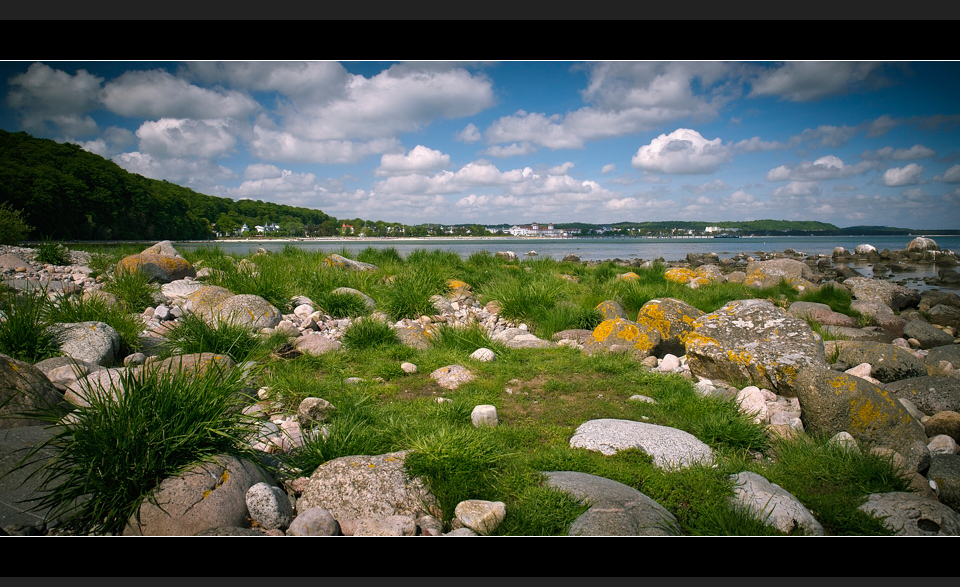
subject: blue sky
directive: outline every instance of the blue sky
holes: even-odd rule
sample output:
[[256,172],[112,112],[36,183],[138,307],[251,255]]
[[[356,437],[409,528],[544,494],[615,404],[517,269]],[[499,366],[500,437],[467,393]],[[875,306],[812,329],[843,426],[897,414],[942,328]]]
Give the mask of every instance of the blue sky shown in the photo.
[[315,61],[284,62],[5,61],[0,63],[3,100],[0,128],[78,144],[144,176],[170,181],[210,195],[261,200],[319,209],[338,218],[410,223],[605,223],[654,220],[819,220],[841,226],[882,225],[921,229],[960,229],[960,62],[854,62],[628,61],[594,62],[542,61],[452,62]]

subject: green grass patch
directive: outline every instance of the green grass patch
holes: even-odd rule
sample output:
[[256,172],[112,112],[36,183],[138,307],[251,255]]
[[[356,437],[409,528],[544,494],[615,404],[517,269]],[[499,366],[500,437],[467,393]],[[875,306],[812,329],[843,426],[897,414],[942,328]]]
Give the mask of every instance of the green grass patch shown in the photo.
[[45,359],[60,355],[58,336],[49,328],[52,324],[47,314],[48,300],[45,290],[21,292],[3,287],[0,294],[0,352],[19,360],[32,364]]
[[236,391],[241,383],[239,371],[209,372],[201,376],[183,373],[161,376],[150,370],[136,371],[129,370],[121,375],[124,392],[114,399],[112,390],[89,386],[84,394],[91,406],[75,409],[68,423],[61,423],[62,413],[54,409],[38,414],[54,425],[54,435],[31,451],[22,463],[30,462],[42,450],[51,448],[55,455],[36,474],[41,476],[41,496],[33,500],[38,507],[51,508],[51,516],[62,521],[61,527],[81,533],[120,533],[142,503],[164,478],[177,475],[204,460],[222,454],[255,458],[245,441],[254,430],[253,423],[240,413]]

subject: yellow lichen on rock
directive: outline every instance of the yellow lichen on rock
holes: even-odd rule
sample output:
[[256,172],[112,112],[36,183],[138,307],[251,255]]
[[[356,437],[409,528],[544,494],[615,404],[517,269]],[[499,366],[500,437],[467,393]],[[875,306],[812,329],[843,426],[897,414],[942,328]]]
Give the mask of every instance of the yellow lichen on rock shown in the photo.
[[692,280],[697,278],[698,276],[694,271],[688,268],[676,267],[667,270],[664,274],[665,279],[682,284],[687,284]]

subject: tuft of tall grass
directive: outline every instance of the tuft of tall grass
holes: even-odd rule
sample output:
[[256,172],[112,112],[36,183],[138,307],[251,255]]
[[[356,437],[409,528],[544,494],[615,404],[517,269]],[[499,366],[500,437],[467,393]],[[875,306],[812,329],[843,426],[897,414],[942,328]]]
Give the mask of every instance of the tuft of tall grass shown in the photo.
[[205,460],[221,454],[255,458],[246,440],[255,432],[255,423],[241,413],[236,392],[241,382],[240,370],[221,371],[209,370],[202,375],[176,371],[162,375],[153,370],[128,370],[121,374],[122,393],[115,393],[113,389],[88,384],[84,394],[90,405],[76,409],[68,419],[61,420],[62,414],[52,408],[33,415],[47,420],[54,428],[53,436],[33,448],[21,462],[20,467],[38,460],[42,450],[48,449],[55,454],[31,475],[40,475],[40,492],[30,500],[38,508],[49,508],[51,517],[60,519],[63,528],[82,533],[119,533],[149,495],[165,478],[177,475]]
[[177,321],[173,329],[168,332],[162,345],[163,353],[169,355],[200,353],[206,352],[227,355],[239,364],[246,361],[264,357],[272,348],[265,339],[245,325],[223,320],[210,324],[197,314],[187,313]]
[[72,259],[71,254],[68,248],[60,242],[44,238],[37,246],[36,262],[46,264],[50,264],[58,266],[63,266],[72,264]]
[[435,349],[449,350],[461,353],[470,354],[480,348],[487,348],[493,351],[496,355],[501,357],[510,351],[503,343],[495,342],[483,328],[476,324],[463,327],[457,327],[441,323],[431,334],[431,346]]
[[363,298],[352,293],[340,292],[325,292],[313,296],[309,296],[318,306],[324,310],[334,318],[353,318],[365,316],[370,313]]
[[424,262],[420,264],[410,264],[407,269],[396,275],[394,280],[380,288],[375,297],[378,303],[378,307],[394,320],[406,318],[416,319],[423,315],[431,315],[437,312],[430,297],[444,293],[447,289],[446,283],[448,274],[439,266]]
[[130,312],[141,312],[148,307],[152,307],[161,300],[159,285],[152,282],[148,275],[140,271],[115,269],[105,283],[103,289],[114,295],[121,304]]
[[49,327],[52,323],[47,316],[47,307],[49,303],[45,290],[19,292],[4,288],[0,293],[0,352],[19,360],[33,364],[44,359],[60,355],[58,337]]
[[498,467],[510,454],[494,428],[488,429],[449,425],[439,425],[431,432],[409,439],[405,443],[412,451],[405,461],[405,467],[410,475],[426,478],[432,493],[437,497],[445,521],[452,519],[457,504],[466,499],[498,500],[497,481],[499,477]]
[[341,341],[344,348],[348,350],[358,350],[378,348],[400,344],[400,340],[393,326],[381,320],[367,317],[354,320],[344,331]]

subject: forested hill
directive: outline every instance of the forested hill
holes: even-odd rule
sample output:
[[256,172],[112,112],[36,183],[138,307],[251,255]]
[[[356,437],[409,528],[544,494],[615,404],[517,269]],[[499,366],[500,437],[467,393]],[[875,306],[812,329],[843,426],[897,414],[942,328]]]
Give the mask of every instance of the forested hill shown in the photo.
[[125,171],[115,163],[72,144],[36,138],[24,132],[11,133],[0,129],[0,201],[9,202],[13,209],[20,210],[25,221],[33,228],[27,239],[84,240],[176,240],[213,238],[211,223],[250,225],[267,222],[295,224],[328,230],[333,234],[337,227],[336,219],[318,210],[251,200],[234,200],[202,194],[170,182],[151,179]]

